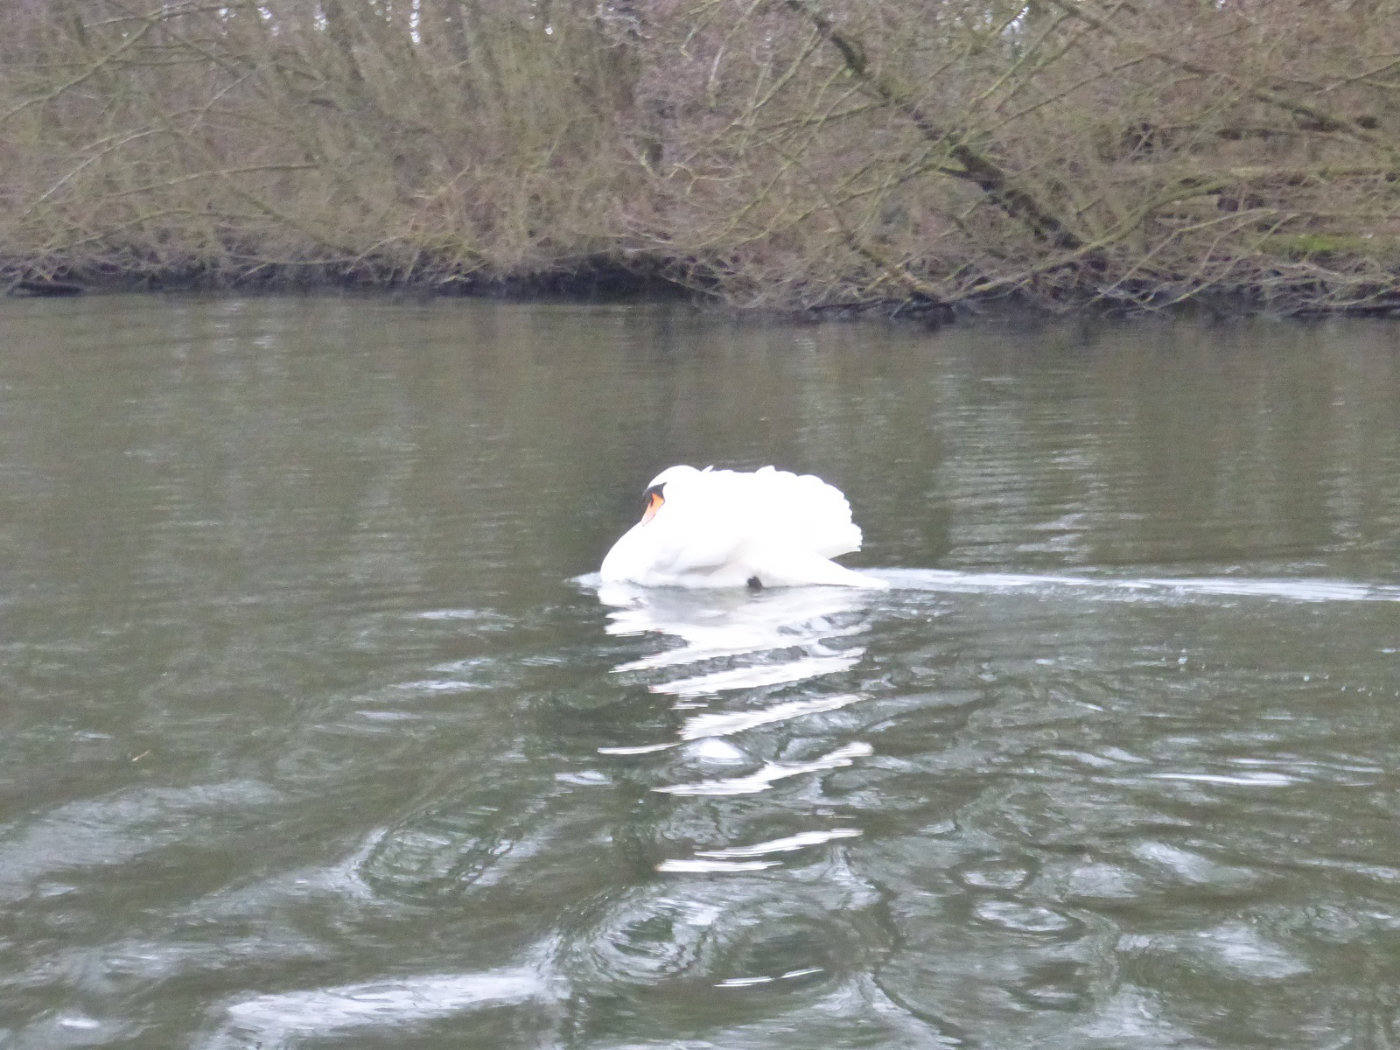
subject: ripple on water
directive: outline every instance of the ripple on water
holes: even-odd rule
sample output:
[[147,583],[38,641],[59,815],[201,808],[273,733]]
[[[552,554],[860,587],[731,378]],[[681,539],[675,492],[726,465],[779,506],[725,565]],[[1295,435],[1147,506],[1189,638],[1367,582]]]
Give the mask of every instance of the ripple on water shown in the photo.
[[925,914],[916,914],[910,901],[895,920],[901,948],[880,966],[878,980],[887,993],[918,1015],[935,1017],[971,1031],[987,1031],[1009,1022],[1026,1046],[1064,1032],[1079,1011],[1088,1009],[1112,987],[1115,971],[1112,932],[1101,923],[1088,923],[1057,908],[1017,901],[991,900],[972,902],[949,900],[936,905]]
[[887,837],[861,858],[880,870],[889,895],[889,916],[897,946],[882,963],[876,979],[889,995],[915,1013],[972,1032],[986,1032],[1010,1023],[1021,1045],[1062,1037],[1075,1017],[1102,997],[1115,976],[1111,950],[1118,934],[1112,922],[1063,900],[1053,856],[1043,858],[1021,849],[992,853],[993,840],[973,828],[952,825],[924,836]]
[[1062,893],[1067,901],[1087,905],[1111,906],[1136,901],[1146,894],[1148,883],[1143,876],[1118,864],[1103,862],[1089,862],[1074,866],[1067,874],[1064,880]]
[[1199,851],[1154,840],[1145,840],[1131,847],[1131,854],[1146,866],[1159,882],[1165,881],[1191,887],[1194,891],[1233,894],[1256,888],[1264,879],[1262,873],[1240,865],[1220,863]]
[[[1320,1004],[1310,1001],[1308,976],[1314,968],[1288,944],[1244,918],[1229,917],[1199,929],[1123,935],[1115,946],[1124,980],[1138,986],[1154,988],[1161,999],[1160,1013],[1191,1018],[1204,1039],[1217,1024],[1229,1029],[1228,1012],[1205,1005],[1210,1002],[1250,1011],[1251,1031],[1263,1045],[1297,1045],[1298,1032],[1314,1021]],[[1296,987],[1300,994],[1280,997],[1265,990],[1271,986]],[[1214,992],[1202,998],[1201,986],[1209,986]]]
[[628,986],[651,987],[658,983],[694,976],[703,966],[701,954],[722,907],[712,902],[667,895],[648,888],[637,888],[602,906],[602,912],[573,934],[565,951],[565,970],[598,990]]
[[1023,887],[1031,878],[1034,872],[1034,864],[1028,861],[992,857],[979,859],[959,866],[954,873],[956,879],[971,889],[1012,891]]
[[757,707],[736,710],[707,712],[689,717],[681,727],[679,735],[683,740],[732,735],[763,726],[793,721],[809,715],[839,710],[863,699],[852,693],[834,696],[823,696],[774,702]]
[[669,794],[719,797],[749,794],[765,791],[778,782],[809,773],[835,769],[850,765],[855,759],[872,755],[874,749],[867,743],[856,741],[835,748],[808,761],[796,762],[767,762],[759,769],[746,775],[698,780],[685,783],[657,786],[656,791]]
[[402,900],[425,900],[455,895],[489,875],[521,829],[510,825],[508,810],[478,804],[465,812],[443,807],[416,815],[395,828],[386,830],[366,857],[361,875],[380,895]]
[[560,965],[585,1013],[602,1023],[601,1015],[645,1018],[669,1027],[718,992],[736,996],[725,1012],[755,1010],[755,1018],[771,1008],[770,992],[790,1008],[795,994],[816,1002],[865,972],[882,937],[869,907],[872,901],[841,878],[806,882],[764,873],[714,879],[702,876],[632,889],[618,899],[603,899],[577,917],[562,943]]
[[1283,945],[1242,921],[1229,921],[1211,928],[1194,933],[1178,942],[1180,948],[1196,960],[1199,967],[1249,981],[1269,981],[1285,979],[1307,972],[1308,965]]
[[571,803],[580,787],[566,779],[536,777],[521,783],[499,783],[490,788],[474,783],[408,816],[381,833],[366,854],[359,876],[382,898],[408,903],[428,903],[473,896],[490,887],[512,894],[515,907],[530,909],[530,901],[542,902],[569,892],[587,892],[613,868],[614,847],[603,813],[588,814]]
[[972,905],[971,914],[975,921],[1016,933],[1068,936],[1078,935],[1082,923],[1061,911],[1046,906],[1011,900],[985,900]]
[[224,1005],[218,1027],[199,1044],[205,1050],[241,1050],[245,1048],[296,1046],[327,1039],[402,1039],[406,1033],[445,1020],[452,1020],[457,1031],[469,1017],[474,1037],[484,1039],[500,1022],[492,1016],[504,1010],[510,1020],[502,1034],[526,1032],[544,1038],[554,1026],[553,1009],[554,991],[535,968],[526,965],[487,971],[464,973],[437,973],[254,995],[236,999]]
[[714,872],[760,870],[778,866],[781,861],[771,858],[795,853],[840,840],[859,837],[863,832],[854,828],[834,828],[820,831],[808,831],[747,845],[737,845],[712,849],[697,849],[691,858],[676,858],[663,861],[656,868],[662,872]]
[[[115,868],[169,847],[230,837],[285,800],[281,793],[258,781],[238,780],[173,787],[135,786],[103,796],[64,803],[13,824],[0,847],[0,899],[15,899],[29,893],[35,884],[46,879],[67,878],[71,873]],[[226,815],[231,812],[238,815],[233,821]]]

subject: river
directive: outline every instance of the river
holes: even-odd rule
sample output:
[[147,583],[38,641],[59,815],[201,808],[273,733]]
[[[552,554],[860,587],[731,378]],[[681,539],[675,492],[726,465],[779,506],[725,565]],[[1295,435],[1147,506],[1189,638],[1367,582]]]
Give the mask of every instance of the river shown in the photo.
[[[988,322],[943,330],[745,323],[677,306],[151,296],[6,303],[0,335],[0,1047],[461,1048],[1385,1047],[1400,1041],[1400,331],[1384,322]],[[638,518],[647,480],[677,462],[814,471],[847,492],[867,544],[846,562],[891,581],[888,592],[810,588],[735,593],[611,592],[592,576],[609,544]]]

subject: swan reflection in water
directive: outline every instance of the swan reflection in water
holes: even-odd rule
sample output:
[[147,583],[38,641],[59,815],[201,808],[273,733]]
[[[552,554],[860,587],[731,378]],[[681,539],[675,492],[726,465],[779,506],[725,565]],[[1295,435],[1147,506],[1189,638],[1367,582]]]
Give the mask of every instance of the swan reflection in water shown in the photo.
[[701,591],[604,583],[598,587],[598,598],[608,609],[607,633],[616,636],[654,636],[665,641],[656,651],[618,665],[614,672],[639,674],[651,691],[677,696],[683,703],[713,694],[789,684],[844,671],[854,666],[866,650],[857,640],[869,628],[870,593],[843,587],[797,587],[753,593],[735,590]]
[[[843,768],[874,753],[868,742],[846,738],[819,742],[831,731],[845,737],[835,724],[819,730],[811,719],[857,704],[866,697],[832,685],[859,662],[866,650],[863,637],[870,627],[871,592],[843,587],[798,587],[751,592],[743,590],[691,590],[602,583],[596,593],[608,610],[608,635],[654,639],[653,651],[618,664],[613,673],[644,683],[650,692],[673,697],[673,707],[687,712],[670,739],[637,745],[601,747],[600,754],[636,756],[669,751],[681,759],[663,775],[677,778],[652,789],[671,796],[712,798],[755,795],[798,776]],[[753,871],[776,865],[776,856],[860,835],[859,829],[841,826],[802,827],[807,819],[798,819],[795,833],[771,840],[761,837],[662,861],[658,871]],[[815,746],[799,754],[783,754],[786,725],[805,721],[803,732]]]

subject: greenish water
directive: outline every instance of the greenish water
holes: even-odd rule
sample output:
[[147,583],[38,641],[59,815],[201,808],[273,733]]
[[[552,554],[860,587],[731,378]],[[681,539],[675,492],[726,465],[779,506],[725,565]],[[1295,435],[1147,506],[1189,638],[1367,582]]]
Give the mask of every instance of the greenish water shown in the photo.
[[[1400,1040],[1400,331],[1381,323],[1102,326],[948,331],[735,325],[681,309],[282,299],[11,301],[0,315],[0,1046],[11,1047],[1169,1047],[1383,1047]],[[642,486],[673,462],[779,466],[818,473],[847,491],[868,541],[853,563],[890,578],[891,592],[598,593],[586,576],[639,511]]]

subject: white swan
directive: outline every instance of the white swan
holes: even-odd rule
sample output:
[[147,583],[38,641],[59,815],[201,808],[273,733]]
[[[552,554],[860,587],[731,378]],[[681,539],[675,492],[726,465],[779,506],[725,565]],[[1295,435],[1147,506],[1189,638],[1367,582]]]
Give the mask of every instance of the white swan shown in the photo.
[[769,466],[752,473],[681,465],[666,469],[646,489],[647,505],[641,520],[616,542],[601,564],[600,575],[603,583],[626,582],[647,586],[708,587],[764,587],[818,584],[886,589],[886,582],[853,571],[830,560],[834,556],[860,549],[862,532],[852,521],[849,504],[841,491],[812,475],[798,475]]

